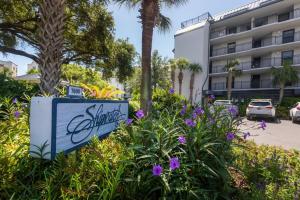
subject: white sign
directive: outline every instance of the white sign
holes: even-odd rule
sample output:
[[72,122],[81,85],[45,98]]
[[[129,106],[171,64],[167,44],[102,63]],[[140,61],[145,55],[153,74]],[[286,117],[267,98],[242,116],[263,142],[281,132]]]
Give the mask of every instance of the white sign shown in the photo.
[[77,98],[75,97],[79,98],[83,97],[83,89],[79,87],[73,86],[67,86],[67,96],[73,98]]
[[127,120],[128,116],[128,101],[112,101],[98,100],[76,99],[45,97],[35,97],[31,99],[30,122],[30,153],[33,157],[37,157],[47,159],[54,159],[57,154],[62,152],[67,153],[72,151],[86,144],[95,136],[101,138],[106,137],[111,132],[117,128],[121,122]]

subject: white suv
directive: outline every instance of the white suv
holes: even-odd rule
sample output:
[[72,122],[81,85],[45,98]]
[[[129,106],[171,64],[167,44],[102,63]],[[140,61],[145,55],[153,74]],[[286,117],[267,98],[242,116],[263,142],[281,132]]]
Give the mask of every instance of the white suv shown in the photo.
[[293,123],[297,122],[295,121],[300,121],[300,102],[296,103],[290,111],[290,118],[291,118]]
[[275,116],[276,110],[272,103],[271,99],[253,99],[249,104],[246,110],[246,113],[247,119],[251,119],[254,117],[258,117],[271,118],[275,120],[276,114]]

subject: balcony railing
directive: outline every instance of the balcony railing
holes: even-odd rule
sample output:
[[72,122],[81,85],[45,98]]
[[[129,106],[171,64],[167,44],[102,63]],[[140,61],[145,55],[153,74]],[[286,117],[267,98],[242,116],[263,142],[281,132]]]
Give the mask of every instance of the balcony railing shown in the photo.
[[[278,89],[279,87],[278,85],[274,85],[272,79],[261,79],[263,80],[253,81],[235,81],[232,89],[238,90],[241,89]],[[213,83],[211,89],[214,90],[227,90],[226,83],[227,82],[220,82],[218,83]],[[296,87],[300,87],[300,81],[296,83],[295,83],[290,86],[286,86],[286,88]]]
[[275,45],[285,44],[295,42],[300,41],[300,32],[295,32],[294,34],[294,38],[283,38],[283,36],[282,35],[265,38],[261,39],[258,43],[258,40],[251,42],[244,43],[238,44],[235,46],[235,50],[234,48],[230,48],[230,49],[226,47],[221,48],[213,49],[211,56],[213,57],[215,56],[219,56],[228,54],[241,52],[253,49],[270,46]]
[[[241,62],[237,67],[237,69],[244,70],[257,69],[262,68],[275,67],[282,66],[284,62],[282,59],[282,57],[272,57],[270,58],[263,58],[259,61],[261,62]],[[225,65],[220,65],[216,66],[212,66],[211,74],[219,73],[223,73],[227,71],[226,70]],[[290,62],[291,65],[300,65],[300,55],[294,55],[293,59]]]
[[[246,25],[239,25],[241,26],[237,26],[237,30],[236,33],[230,33],[226,32],[226,29],[225,29],[218,31],[212,31],[211,35],[211,39],[214,39],[228,35],[236,34],[239,33],[244,32],[252,29],[250,28],[252,27],[248,28],[244,28],[248,26]],[[291,11],[289,15],[289,18],[285,20],[280,20],[278,19],[274,21],[271,21],[267,20],[267,22],[261,24],[256,26],[254,24],[254,27],[261,27],[270,24],[281,22],[297,18],[300,18],[300,9],[296,9],[292,11]]]
[[226,83],[224,82],[221,82],[217,83],[213,83],[212,86],[212,90],[225,90],[226,88]]

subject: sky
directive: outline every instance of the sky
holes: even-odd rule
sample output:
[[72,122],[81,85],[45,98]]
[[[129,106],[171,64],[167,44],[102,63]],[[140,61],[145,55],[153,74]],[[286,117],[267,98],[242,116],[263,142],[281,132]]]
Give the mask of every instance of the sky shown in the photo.
[[[170,18],[172,22],[172,26],[169,32],[165,33],[160,33],[157,31],[154,32],[153,43],[153,50],[157,49],[161,55],[171,58],[173,57],[172,51],[174,47],[174,34],[180,27],[181,22],[198,16],[206,12],[210,12],[212,16],[222,12],[236,8],[248,3],[252,2],[254,0],[191,0],[183,6],[169,9],[162,8],[162,13]],[[116,38],[121,38],[125,39],[128,38],[130,43],[132,43],[135,47],[137,52],[141,53],[141,26],[137,17],[139,13],[137,9],[129,9],[125,6],[113,5],[109,5],[108,9],[112,14],[114,18],[115,22],[115,32]],[[29,59],[24,57],[12,55],[8,55],[6,56],[0,55],[0,60],[10,60],[18,65],[18,75],[26,74],[27,68],[27,64],[33,62]],[[24,47],[28,52],[33,50]]]

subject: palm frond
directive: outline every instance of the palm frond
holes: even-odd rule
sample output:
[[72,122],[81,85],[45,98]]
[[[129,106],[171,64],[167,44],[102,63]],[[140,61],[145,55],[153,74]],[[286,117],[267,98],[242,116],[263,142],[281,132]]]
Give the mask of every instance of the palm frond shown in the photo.
[[156,26],[157,26],[159,31],[164,33],[169,31],[172,25],[171,24],[171,19],[165,16],[160,13],[159,14],[157,18],[157,22]]
[[164,3],[165,6],[170,8],[171,7],[175,6],[176,7],[186,4],[189,0],[161,0],[161,3]]
[[196,63],[193,63],[189,65],[189,70],[196,73],[204,71],[203,70],[201,65]]
[[142,1],[140,0],[114,0],[114,2],[115,2],[120,6],[124,5],[129,8],[134,8]]

